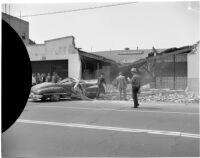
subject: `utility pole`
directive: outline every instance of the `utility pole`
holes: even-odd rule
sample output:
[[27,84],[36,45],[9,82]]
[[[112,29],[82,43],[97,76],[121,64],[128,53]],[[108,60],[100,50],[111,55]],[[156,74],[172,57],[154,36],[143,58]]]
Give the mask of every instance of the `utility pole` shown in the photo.
[[21,27],[21,9],[20,11],[20,23],[19,27],[20,33],[20,38],[22,36]]
[[10,4],[8,5],[9,7],[9,16],[10,14]]
[[9,25],[10,23],[10,3],[9,5]]
[[5,5],[5,13],[7,13],[7,9],[6,11],[7,7],[6,9],[6,3]]

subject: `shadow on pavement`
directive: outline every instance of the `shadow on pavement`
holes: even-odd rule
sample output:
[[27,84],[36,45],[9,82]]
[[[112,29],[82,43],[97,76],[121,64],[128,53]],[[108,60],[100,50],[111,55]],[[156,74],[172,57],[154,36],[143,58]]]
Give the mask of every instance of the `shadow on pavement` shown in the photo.
[[158,107],[147,107],[139,106],[138,109],[139,111],[139,109],[144,110],[156,110],[154,111],[159,110],[162,108]]
[[83,100],[76,98],[74,98],[70,99],[72,98],[68,98],[66,99],[61,99],[58,101],[51,101],[50,99],[48,100],[43,101],[38,99],[39,100],[30,100],[27,102],[38,103],[45,103],[49,102],[50,103],[62,102],[66,101],[64,102],[69,101],[81,101]]

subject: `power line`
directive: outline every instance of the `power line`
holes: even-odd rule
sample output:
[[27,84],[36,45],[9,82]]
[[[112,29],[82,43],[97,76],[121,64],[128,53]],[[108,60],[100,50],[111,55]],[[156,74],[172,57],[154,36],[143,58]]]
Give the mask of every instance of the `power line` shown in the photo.
[[88,10],[97,9],[110,7],[114,7],[117,6],[131,4],[136,3],[138,2],[129,2],[125,3],[122,3],[107,5],[93,7],[83,8],[77,9],[67,10],[54,12],[50,12],[35,14],[24,15],[20,17],[30,17],[37,16],[50,15],[57,14],[66,13],[75,12]]

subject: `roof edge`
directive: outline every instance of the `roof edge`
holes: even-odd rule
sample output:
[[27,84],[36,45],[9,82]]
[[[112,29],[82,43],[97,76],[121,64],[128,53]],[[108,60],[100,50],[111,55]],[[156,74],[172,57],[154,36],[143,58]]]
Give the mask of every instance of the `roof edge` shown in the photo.
[[98,60],[112,64],[117,65],[118,65],[120,64],[114,61],[115,60],[108,59],[102,56],[90,53],[84,51],[78,50],[79,55],[85,56],[90,58],[94,58],[94,59]]

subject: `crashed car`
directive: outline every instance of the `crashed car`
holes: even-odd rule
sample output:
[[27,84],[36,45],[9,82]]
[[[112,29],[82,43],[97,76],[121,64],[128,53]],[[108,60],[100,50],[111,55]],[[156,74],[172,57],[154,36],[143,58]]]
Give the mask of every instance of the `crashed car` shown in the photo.
[[40,99],[44,101],[48,99],[49,99],[52,101],[57,101],[61,99],[59,98],[80,98],[79,94],[76,93],[76,91],[74,91],[74,86],[78,81],[85,93],[84,93],[86,97],[90,98],[94,98],[96,97],[97,89],[98,89],[97,80],[80,80],[80,81],[74,78],[67,78],[57,83],[51,83],[47,82],[41,83],[36,85],[31,88],[30,98],[35,99]]

